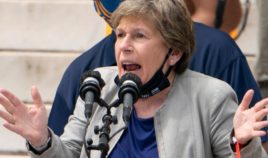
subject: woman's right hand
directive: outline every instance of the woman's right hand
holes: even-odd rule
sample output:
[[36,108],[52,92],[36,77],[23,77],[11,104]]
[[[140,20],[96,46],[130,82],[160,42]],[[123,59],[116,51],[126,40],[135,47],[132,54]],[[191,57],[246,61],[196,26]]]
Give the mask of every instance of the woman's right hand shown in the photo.
[[0,88],[0,104],[4,107],[5,111],[0,109],[0,117],[7,121],[2,125],[6,128],[22,136],[28,141],[35,147],[39,147],[46,143],[49,136],[48,128],[47,123],[48,122],[46,109],[43,103],[40,95],[36,87],[32,85],[31,92],[32,98],[35,104],[32,108],[26,105],[13,94],[7,90]]

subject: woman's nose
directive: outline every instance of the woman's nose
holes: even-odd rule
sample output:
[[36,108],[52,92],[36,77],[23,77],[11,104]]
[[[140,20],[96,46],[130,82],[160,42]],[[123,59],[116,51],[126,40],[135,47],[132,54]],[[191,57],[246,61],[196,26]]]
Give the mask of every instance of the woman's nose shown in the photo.
[[120,44],[120,49],[125,52],[131,52],[129,51],[133,50],[133,46],[131,40],[131,38],[126,36],[126,37],[123,38],[119,41],[121,41]]

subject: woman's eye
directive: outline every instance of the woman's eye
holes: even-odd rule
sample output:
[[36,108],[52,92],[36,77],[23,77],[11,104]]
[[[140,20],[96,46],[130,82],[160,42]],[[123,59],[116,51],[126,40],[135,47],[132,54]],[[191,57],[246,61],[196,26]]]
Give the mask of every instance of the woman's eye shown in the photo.
[[138,38],[144,38],[145,37],[144,34],[140,33],[137,33],[136,36]]
[[125,35],[122,33],[117,33],[116,36],[118,38],[123,37]]

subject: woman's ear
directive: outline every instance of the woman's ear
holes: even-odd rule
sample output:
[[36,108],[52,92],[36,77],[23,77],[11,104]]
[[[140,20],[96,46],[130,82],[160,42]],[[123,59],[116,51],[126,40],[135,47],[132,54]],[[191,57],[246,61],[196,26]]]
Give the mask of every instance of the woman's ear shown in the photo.
[[183,54],[181,51],[173,50],[170,55],[169,58],[169,65],[173,66],[174,65],[180,60]]

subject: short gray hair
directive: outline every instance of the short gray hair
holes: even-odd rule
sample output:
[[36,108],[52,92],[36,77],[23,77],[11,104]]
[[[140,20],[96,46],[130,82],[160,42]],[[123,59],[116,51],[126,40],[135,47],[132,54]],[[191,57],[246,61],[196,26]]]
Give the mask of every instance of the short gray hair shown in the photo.
[[111,19],[111,23],[114,30],[119,25],[120,21],[123,17],[130,16],[135,16],[145,18],[153,22],[153,23],[159,31],[165,40],[168,46],[174,50],[181,51],[183,55],[179,62],[176,64],[175,69],[177,73],[182,73],[187,68],[189,60],[193,51],[194,47],[193,23],[192,22],[191,17],[184,3],[179,0],[124,0],[119,6],[113,13]]

